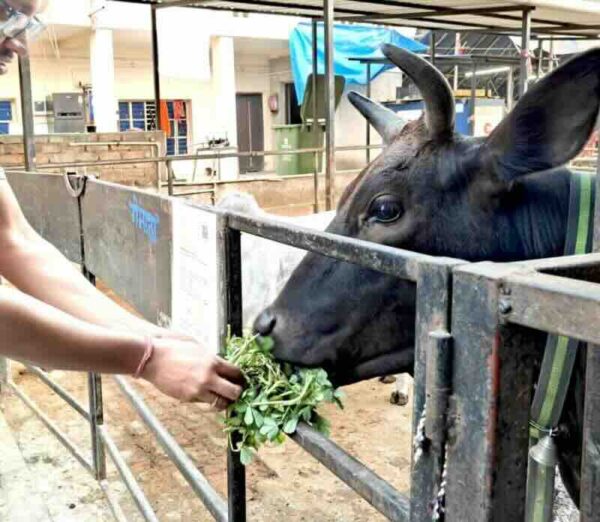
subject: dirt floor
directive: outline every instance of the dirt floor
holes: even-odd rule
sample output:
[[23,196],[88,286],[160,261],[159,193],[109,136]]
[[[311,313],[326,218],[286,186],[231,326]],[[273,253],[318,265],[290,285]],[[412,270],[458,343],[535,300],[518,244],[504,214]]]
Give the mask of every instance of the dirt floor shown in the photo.
[[[262,450],[259,459],[248,468],[247,488],[249,521],[335,521],[370,522],[384,519],[345,485],[290,440],[284,446]],[[391,405],[388,400],[393,387],[374,380],[346,388],[346,409],[341,411],[328,407],[322,411],[333,422],[332,439],[402,491],[409,489],[410,445],[410,406],[400,407]],[[34,475],[37,488],[45,497],[54,522],[91,522],[112,520],[99,488],[17,397],[9,394],[2,399],[0,406]],[[112,434],[161,520],[179,522],[212,520],[149,434],[111,379],[104,378],[105,420]],[[225,497],[226,477],[225,440],[216,414],[205,412],[199,405],[180,405],[140,382],[138,387],[154,411],[220,493]],[[32,375],[20,372],[15,364],[14,379],[70,437],[84,448],[89,448],[89,431],[84,421]],[[85,404],[87,396],[85,375],[53,371],[54,378]],[[108,471],[111,487],[131,521],[141,520],[111,464]]]

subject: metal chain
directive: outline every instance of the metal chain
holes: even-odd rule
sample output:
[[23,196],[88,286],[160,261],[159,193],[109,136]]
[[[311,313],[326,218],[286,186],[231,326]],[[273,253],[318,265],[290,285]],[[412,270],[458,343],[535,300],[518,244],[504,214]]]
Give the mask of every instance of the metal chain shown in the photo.
[[[441,478],[440,486],[437,493],[434,503],[432,511],[432,521],[439,521],[443,520],[445,512],[445,499],[447,480],[447,458],[445,458]],[[444,446],[444,455],[447,456],[447,443]]]
[[427,438],[425,433],[426,413],[427,403],[425,402],[419,421],[416,431],[415,436],[413,443],[413,448],[414,452],[413,459],[413,466],[417,465],[424,451]]

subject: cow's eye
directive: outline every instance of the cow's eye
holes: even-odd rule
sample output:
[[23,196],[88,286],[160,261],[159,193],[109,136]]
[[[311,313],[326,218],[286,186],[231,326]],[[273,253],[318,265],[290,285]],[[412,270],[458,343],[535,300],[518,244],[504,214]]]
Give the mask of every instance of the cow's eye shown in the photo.
[[369,218],[382,223],[389,223],[398,219],[402,213],[402,205],[396,197],[391,195],[382,195],[374,199],[371,203],[369,209]]

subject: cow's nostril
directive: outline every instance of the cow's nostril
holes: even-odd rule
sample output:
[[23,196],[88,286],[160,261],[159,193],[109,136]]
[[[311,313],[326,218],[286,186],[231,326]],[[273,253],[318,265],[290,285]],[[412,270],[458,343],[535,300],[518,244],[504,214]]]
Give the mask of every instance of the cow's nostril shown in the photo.
[[276,323],[276,317],[272,311],[268,309],[266,309],[259,315],[255,321],[254,326],[254,331],[263,336],[267,336],[270,335],[274,328]]

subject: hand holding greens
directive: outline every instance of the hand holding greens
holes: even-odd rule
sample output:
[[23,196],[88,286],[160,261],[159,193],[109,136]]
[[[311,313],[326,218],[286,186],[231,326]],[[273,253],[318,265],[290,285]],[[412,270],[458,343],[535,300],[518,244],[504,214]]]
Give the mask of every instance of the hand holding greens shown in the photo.
[[[334,389],[325,371],[321,369],[295,368],[287,363],[281,364],[275,360],[271,352],[273,347],[273,339],[250,335],[242,337],[229,336],[225,352],[225,358],[240,368],[246,380],[246,387],[237,402],[229,406],[224,422],[230,445],[234,451],[239,451],[241,462],[245,465],[251,462],[255,451],[266,442],[281,444],[285,439],[285,434],[292,434],[300,421],[304,421],[323,434],[329,435],[329,422],[314,410],[322,402],[336,403],[342,409],[342,392]],[[240,434],[238,440],[234,445],[232,437],[234,433]]]

